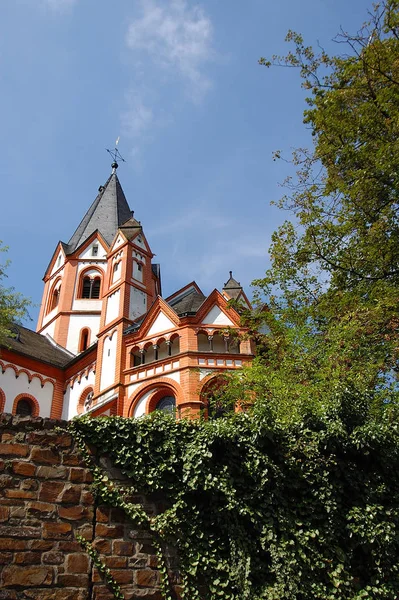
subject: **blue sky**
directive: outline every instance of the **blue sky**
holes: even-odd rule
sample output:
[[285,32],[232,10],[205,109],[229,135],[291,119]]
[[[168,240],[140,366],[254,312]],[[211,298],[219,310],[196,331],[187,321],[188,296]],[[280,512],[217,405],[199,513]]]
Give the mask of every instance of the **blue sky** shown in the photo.
[[[156,258],[161,264],[164,297],[194,279],[206,293],[223,286],[230,269],[246,288],[267,269],[271,234],[286,216],[269,204],[284,193],[279,184],[291,171],[288,163],[272,161],[272,151],[279,149],[288,156],[292,147],[310,145],[310,137],[302,122],[305,96],[297,72],[291,69],[266,69],[257,65],[259,57],[286,53],[290,47],[283,41],[288,28],[303,33],[307,44],[322,44],[328,51],[338,50],[331,40],[341,26],[353,33],[366,18],[370,3],[359,0],[284,0],[273,2],[262,0],[199,1],[176,0],[1,0],[0,43],[0,169],[1,193],[0,239],[9,246],[8,284],[40,304],[44,271],[59,240],[67,241],[109,174],[111,159],[106,152],[120,135],[119,149],[126,161],[117,171],[129,203],[142,225]],[[35,328],[38,307],[30,310]]]

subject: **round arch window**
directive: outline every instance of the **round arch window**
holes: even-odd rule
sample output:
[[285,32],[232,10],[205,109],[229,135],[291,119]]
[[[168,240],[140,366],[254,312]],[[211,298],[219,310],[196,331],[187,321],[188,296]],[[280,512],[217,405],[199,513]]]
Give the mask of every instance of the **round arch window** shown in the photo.
[[32,404],[30,400],[25,398],[21,398],[18,402],[16,409],[16,415],[23,416],[31,416],[33,413],[33,409]]
[[158,402],[156,406],[156,410],[161,410],[165,412],[170,413],[174,412],[174,411],[176,407],[176,401],[174,397],[175,396],[163,396]]

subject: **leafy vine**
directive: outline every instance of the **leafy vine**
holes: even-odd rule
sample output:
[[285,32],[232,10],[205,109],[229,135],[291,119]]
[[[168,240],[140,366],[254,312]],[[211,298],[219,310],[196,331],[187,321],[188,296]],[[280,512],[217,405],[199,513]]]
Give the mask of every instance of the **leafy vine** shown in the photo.
[[[105,504],[123,509],[131,521],[150,531],[154,539],[162,578],[162,595],[168,600],[174,597],[162,548],[167,544],[177,549],[184,600],[229,600],[326,599],[397,598],[399,593],[399,571],[397,563],[399,552],[399,427],[388,418],[364,419],[362,398],[347,395],[340,399],[342,410],[319,417],[305,417],[302,422],[283,426],[272,422],[265,414],[235,414],[216,420],[178,421],[157,412],[141,419],[110,417],[94,419],[86,416],[71,422],[68,428],[78,440],[93,473],[95,491]],[[148,515],[141,505],[130,502],[129,498],[136,492],[146,495],[161,493],[166,508],[155,516]],[[129,486],[121,486],[99,467],[86,445],[93,446],[129,479]]]

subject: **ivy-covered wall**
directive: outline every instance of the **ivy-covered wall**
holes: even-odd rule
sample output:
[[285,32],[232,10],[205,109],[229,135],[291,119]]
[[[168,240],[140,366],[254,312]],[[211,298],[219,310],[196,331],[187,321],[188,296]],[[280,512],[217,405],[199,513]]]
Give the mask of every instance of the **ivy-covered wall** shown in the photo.
[[[18,417],[2,414],[0,420],[0,600],[104,600],[114,598],[114,594],[103,578],[110,575],[119,584],[125,599],[161,600],[159,569],[149,533],[136,528],[121,510],[97,505],[91,489],[91,474],[82,461],[71,435],[58,430],[64,423],[48,419]],[[136,498],[149,513],[156,513],[157,505],[142,496]],[[173,573],[169,573],[171,580],[177,576]],[[85,545],[84,540],[89,541],[91,546]],[[104,572],[106,566],[111,572]],[[82,535],[82,544],[78,541]]]
[[345,389],[335,392],[323,412],[307,411],[298,419],[279,421],[266,400],[246,413],[233,413],[217,419],[178,420],[159,411],[137,420],[119,417],[83,418],[67,423],[2,416],[0,499],[0,600],[128,599],[177,600],[395,600],[399,597],[399,421],[395,404],[377,410],[366,395]]

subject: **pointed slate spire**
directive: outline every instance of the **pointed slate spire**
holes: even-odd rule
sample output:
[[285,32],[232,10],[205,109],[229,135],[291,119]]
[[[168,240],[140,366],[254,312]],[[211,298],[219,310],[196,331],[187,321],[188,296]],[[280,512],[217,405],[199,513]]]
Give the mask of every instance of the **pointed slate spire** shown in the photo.
[[94,231],[98,230],[109,245],[110,245],[119,227],[124,223],[131,218],[131,212],[120,183],[115,168],[104,186],[100,186],[98,195],[88,210],[74,233],[68,243],[68,253],[74,252]]
[[223,290],[229,297],[230,298],[237,298],[243,290],[241,283],[234,279],[232,275],[232,271],[229,271],[229,277],[228,281],[224,284]]

